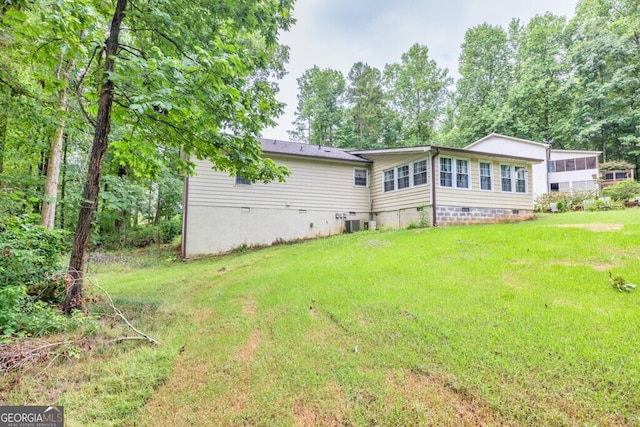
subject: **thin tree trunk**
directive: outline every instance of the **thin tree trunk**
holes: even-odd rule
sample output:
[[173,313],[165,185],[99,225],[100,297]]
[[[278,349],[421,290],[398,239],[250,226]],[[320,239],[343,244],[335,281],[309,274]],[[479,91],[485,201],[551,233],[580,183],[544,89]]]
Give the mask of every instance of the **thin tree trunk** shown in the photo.
[[84,257],[88,244],[91,232],[91,227],[98,199],[101,174],[105,155],[108,147],[113,99],[114,84],[110,77],[110,73],[114,71],[114,59],[119,46],[119,35],[128,0],[118,0],[111,24],[109,36],[106,42],[103,76],[104,84],[101,88],[93,143],[89,165],[73,244],[68,273],[70,280],[68,285],[63,308],[64,312],[68,314],[74,309],[82,308],[82,300]]
[[62,176],[62,180],[60,192],[61,194],[60,224],[60,228],[64,230],[65,224],[65,215],[66,193],[67,157],[68,151],[68,143],[65,135],[63,146]]
[[76,60],[71,60],[67,63],[62,80],[64,85],[59,91],[59,108],[61,113],[61,117],[55,132],[48,162],[41,219],[41,225],[46,228],[53,229],[55,224],[55,219],[59,178],[61,163],[62,149],[64,133],[65,120],[64,115],[66,112],[67,106],[68,84],[71,72],[75,64]]
[[2,174],[4,167],[4,154],[6,145],[7,125],[7,115],[3,112],[0,116],[0,174]]

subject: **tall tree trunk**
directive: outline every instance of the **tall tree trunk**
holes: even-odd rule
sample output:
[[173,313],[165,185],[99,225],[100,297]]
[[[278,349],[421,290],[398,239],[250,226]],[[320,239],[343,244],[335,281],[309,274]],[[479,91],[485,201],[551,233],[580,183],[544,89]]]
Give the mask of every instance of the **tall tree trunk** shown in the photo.
[[101,88],[91,155],[74,239],[68,273],[70,280],[67,289],[63,309],[68,315],[73,309],[82,308],[82,299],[84,258],[91,232],[91,227],[98,199],[101,174],[105,155],[108,148],[114,85],[109,74],[114,71],[114,59],[119,46],[119,35],[128,0],[118,0],[111,24],[109,36],[106,42],[103,76],[104,84]]
[[66,135],[64,139],[63,150],[62,173],[62,181],[60,190],[61,196],[60,224],[60,228],[64,230],[65,224],[65,215],[66,193],[67,157],[68,151],[68,144]]
[[0,174],[4,173],[3,172],[4,166],[4,154],[6,145],[7,125],[7,116],[3,111],[0,115]]
[[[47,172],[45,184],[41,220],[41,225],[46,228],[53,229],[55,224],[55,219],[58,189],[59,178],[61,163],[62,149],[65,121],[64,114],[66,113],[67,105],[68,85],[70,74],[75,64],[75,60],[71,60],[67,62],[62,78],[63,86],[59,91],[59,109],[61,113],[61,117],[58,123],[54,136],[48,161]],[[59,72],[57,78],[60,79]],[[62,62],[59,67],[62,68]]]

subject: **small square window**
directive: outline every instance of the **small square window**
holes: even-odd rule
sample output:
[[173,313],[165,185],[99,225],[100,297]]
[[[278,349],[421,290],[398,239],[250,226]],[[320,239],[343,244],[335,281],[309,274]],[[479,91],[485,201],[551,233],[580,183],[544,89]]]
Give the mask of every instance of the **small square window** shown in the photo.
[[236,175],[235,178],[235,184],[238,185],[250,185],[253,183],[248,179],[247,179],[241,175]]
[[368,173],[367,169],[354,168],[354,186],[357,186],[364,187],[368,186]]

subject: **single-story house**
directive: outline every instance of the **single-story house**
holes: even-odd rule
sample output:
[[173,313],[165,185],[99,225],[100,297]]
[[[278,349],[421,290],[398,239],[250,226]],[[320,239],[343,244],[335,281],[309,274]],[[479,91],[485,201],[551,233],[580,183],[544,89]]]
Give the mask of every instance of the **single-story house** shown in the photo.
[[220,253],[244,246],[270,245],[278,242],[332,235],[365,223],[373,227],[399,228],[423,222],[429,225],[459,224],[527,219],[533,215],[533,166],[541,162],[539,158],[436,146],[427,146],[358,151],[274,140],[260,140],[264,155],[289,168],[291,173],[286,182],[252,183],[242,178],[213,170],[209,162],[196,160],[194,175],[186,179],[183,224],[183,257]]
[[466,149],[477,151],[496,153],[507,155],[518,155],[540,159],[541,162],[533,166],[533,192],[535,197],[553,191],[590,191],[598,189],[599,169],[598,157],[602,153],[598,151],[568,150],[553,149],[550,144],[532,141],[493,133],[469,145]]

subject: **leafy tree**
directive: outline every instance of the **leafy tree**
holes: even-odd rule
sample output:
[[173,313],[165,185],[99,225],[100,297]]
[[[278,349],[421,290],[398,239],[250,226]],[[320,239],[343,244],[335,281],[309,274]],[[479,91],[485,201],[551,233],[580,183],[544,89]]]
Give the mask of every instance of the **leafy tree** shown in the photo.
[[496,123],[501,109],[507,97],[511,85],[512,63],[508,41],[507,32],[499,26],[492,26],[486,23],[470,29],[466,32],[459,61],[459,73],[461,77],[457,82],[456,89],[456,117],[457,137],[464,146],[496,130]]
[[[167,146],[180,147],[186,154],[211,160],[215,168],[241,174],[255,181],[282,179],[287,170],[262,157],[257,138],[264,127],[273,124],[272,118],[281,112],[283,106],[275,100],[273,87],[257,73],[273,66],[278,54],[277,33],[291,24],[290,10],[293,2],[289,0],[247,1],[240,3],[229,1],[215,2],[178,0],[169,2],[117,0],[112,17],[108,37],[98,59],[100,76],[96,92],[85,91],[83,101],[89,104],[88,115],[95,127],[90,159],[68,272],[74,280],[66,295],[64,308],[67,313],[82,304],[82,275],[85,253],[97,204],[103,164],[108,147],[112,119],[125,127],[121,139],[137,146],[144,151],[154,147]],[[95,120],[90,116],[97,106]]]
[[429,143],[435,136],[442,118],[448,91],[448,87],[452,82],[447,71],[439,68],[434,60],[429,59],[427,47],[415,43],[407,52],[402,55],[400,63],[389,64],[385,67],[384,74],[387,90],[391,98],[391,107],[398,115],[402,121],[401,136],[402,145],[417,145]]
[[640,87],[640,53],[637,41],[637,26],[640,22],[640,17],[635,6],[635,18],[636,32],[628,32],[627,15],[621,23],[617,22],[614,12],[619,7],[630,6],[629,2],[617,0],[612,3],[601,0],[582,1],[578,6],[576,18],[573,22],[575,29],[574,42],[570,51],[574,77],[569,84],[575,95],[574,106],[574,118],[579,129],[577,136],[582,146],[602,150],[604,162],[609,158],[622,159],[631,154],[631,159],[637,162],[638,142],[637,130],[640,123],[639,101]]
[[569,74],[568,65],[566,60],[568,41],[565,18],[548,13],[533,18],[520,31],[515,56],[514,86],[507,95],[506,101],[502,106],[502,113],[496,125],[497,130],[522,138],[538,141],[551,141],[561,147],[573,147],[575,142],[574,129],[571,123],[571,97],[566,88],[566,82]]
[[316,66],[305,71],[301,77],[297,79],[299,90],[295,123],[297,130],[290,135],[294,138],[312,144],[333,146],[335,142],[335,133],[342,121],[344,96],[346,82],[341,72],[330,69],[323,69]]
[[382,74],[378,69],[361,62],[357,62],[352,67],[347,76],[348,84],[346,95],[346,99],[348,106],[345,114],[346,120],[344,126],[350,129],[350,137],[342,145],[351,148],[367,148],[380,146],[382,141],[382,128],[387,106],[386,98],[383,87]]

